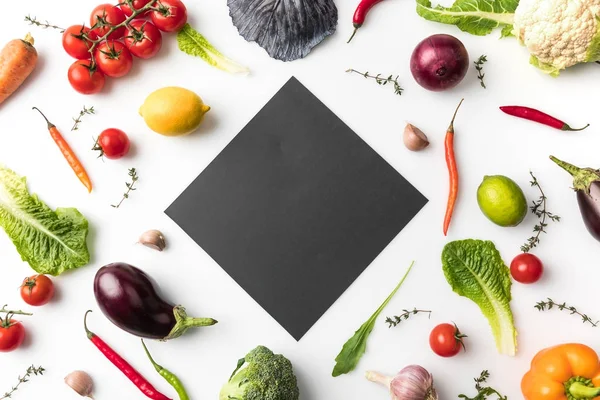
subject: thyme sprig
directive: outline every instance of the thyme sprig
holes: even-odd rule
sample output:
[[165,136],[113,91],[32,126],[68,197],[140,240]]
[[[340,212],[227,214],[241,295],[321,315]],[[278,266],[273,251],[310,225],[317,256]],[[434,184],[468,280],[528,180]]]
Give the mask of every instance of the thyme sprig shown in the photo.
[[463,394],[458,395],[459,398],[466,400],[484,400],[493,395],[497,396],[497,400],[507,400],[507,396],[504,396],[495,389],[488,386],[484,386],[490,376],[489,370],[483,370],[478,378],[474,378],[475,383],[475,387],[478,393],[475,397],[471,398]]
[[17,391],[20,385],[29,381],[29,379],[32,375],[36,376],[41,375],[46,371],[43,367],[36,367],[32,364],[27,370],[25,375],[21,377],[20,375],[18,378],[18,383],[14,386],[0,398],[0,400],[12,398],[13,393]]
[[483,73],[483,66],[487,61],[487,56],[485,55],[481,55],[475,62],[474,60],[475,68],[478,73],[478,78],[480,81],[481,86],[482,86],[485,90],[486,86],[484,81],[485,73]]
[[402,322],[410,318],[410,316],[415,315],[419,313],[427,313],[429,318],[430,318],[432,311],[428,310],[424,310],[413,308],[413,310],[408,310],[404,309],[402,314],[390,317],[386,317],[385,321],[389,326],[389,328],[398,326]]
[[60,33],[64,33],[65,29],[55,25],[50,24],[48,20],[45,20],[45,22],[42,22],[38,21],[36,17],[31,17],[30,15],[26,15],[28,16],[25,16],[25,21],[29,23],[31,25],[35,25],[43,28],[46,29],[50,28],[55,29],[60,31]]
[[384,86],[388,84],[393,84],[394,91],[396,95],[402,95],[403,89],[400,85],[398,81],[399,76],[393,77],[393,75],[389,75],[387,78],[381,75],[383,74],[372,75],[367,72],[363,73],[353,69],[349,69],[345,71],[351,73],[356,73],[366,78],[370,78],[375,80],[377,84]]
[[115,205],[110,205],[114,208],[119,208],[125,199],[128,199],[131,191],[135,191],[134,184],[138,181],[139,177],[138,178],[137,172],[135,168],[130,168],[128,174],[130,178],[130,182],[125,182],[127,189],[127,190],[123,195],[119,203]]
[[592,320],[589,316],[578,311],[576,307],[568,305],[564,302],[562,303],[558,303],[554,301],[550,298],[548,298],[547,301],[541,301],[537,303],[534,307],[540,311],[544,311],[549,310],[555,307],[561,311],[567,310],[572,315],[577,315],[581,318],[583,323],[589,323],[593,327],[597,327],[600,321],[596,321]]
[[71,127],[71,131],[75,131],[79,129],[79,125],[82,121],[82,117],[85,115],[90,115],[95,114],[95,111],[93,106],[89,107],[91,108],[86,108],[86,106],[84,105],[77,118],[73,118],[74,124],[72,128]]
[[533,227],[534,236],[530,237],[525,244],[521,246],[521,251],[526,253],[536,246],[540,243],[540,236],[542,233],[546,233],[546,228],[548,225],[547,221],[548,219],[554,222],[559,222],[560,218],[559,216],[547,211],[547,198],[537,179],[531,171],[530,172],[532,179],[530,183],[532,187],[537,187],[540,192],[540,196],[537,201],[533,201],[530,207],[531,212],[537,216],[541,221]]

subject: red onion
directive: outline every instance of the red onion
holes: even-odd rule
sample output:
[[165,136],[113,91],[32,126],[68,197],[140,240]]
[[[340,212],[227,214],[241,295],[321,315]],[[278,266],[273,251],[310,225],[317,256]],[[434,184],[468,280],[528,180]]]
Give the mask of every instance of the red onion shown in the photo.
[[410,65],[413,76],[417,83],[426,89],[433,91],[441,91],[452,88],[459,84],[465,76],[468,70],[469,64],[469,57],[466,49],[461,41],[451,35],[441,34],[436,34],[425,39],[416,46],[411,57]]

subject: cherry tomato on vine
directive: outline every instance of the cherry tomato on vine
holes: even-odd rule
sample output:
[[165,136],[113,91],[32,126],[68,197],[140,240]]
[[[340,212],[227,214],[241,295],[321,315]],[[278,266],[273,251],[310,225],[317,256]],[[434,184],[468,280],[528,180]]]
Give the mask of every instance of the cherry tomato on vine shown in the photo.
[[166,32],[172,32],[179,31],[184,26],[187,21],[187,10],[184,4],[179,0],[160,0],[156,5],[159,10],[152,11],[150,15],[152,21],[159,30]]
[[126,46],[134,56],[144,59],[147,59],[152,57],[158,53],[162,46],[162,34],[151,22],[139,20],[136,20],[131,22],[127,30],[124,41]]
[[513,279],[521,283],[528,284],[536,282],[540,279],[543,273],[543,265],[540,259],[534,255],[529,253],[523,253],[516,256],[512,261],[510,265],[510,269]]
[[459,353],[461,348],[465,348],[463,340],[467,336],[461,333],[457,326],[449,323],[445,323],[437,326],[431,331],[429,339],[430,346],[434,353],[442,357],[452,357]]
[[[133,0],[132,5],[134,10],[138,10],[142,8],[152,1],[153,0]],[[133,14],[133,11],[131,7],[127,4],[125,0],[122,0],[120,6],[121,9],[126,16],[129,17]],[[134,18],[142,18],[148,14],[148,10],[146,12],[139,14]]]
[[124,76],[131,70],[133,63],[133,59],[131,53],[123,43],[115,41],[108,41],[100,44],[96,49],[95,54],[95,58],[98,68],[107,76],[116,78]]
[[127,135],[122,130],[111,128],[103,131],[99,136],[92,150],[96,150],[100,151],[100,157],[105,156],[109,159],[118,159],[124,157],[129,152],[130,146],[130,141]]
[[21,285],[20,292],[22,299],[28,304],[34,306],[41,306],[48,303],[54,297],[54,285],[51,279],[44,275],[35,275],[25,279]]
[[[92,28],[92,32],[99,38],[103,38],[113,26],[117,25],[125,21],[126,17],[122,10],[118,7],[110,4],[101,4],[94,9],[90,17],[90,24]],[[109,35],[107,39],[114,39],[112,40],[120,39],[125,34],[125,27],[120,27]]]
[[72,87],[78,92],[84,94],[94,94],[100,92],[104,86],[105,82],[105,77],[103,73],[96,68],[91,68],[91,60],[80,60],[73,63],[68,70],[68,79]]
[[0,352],[10,352],[18,348],[22,343],[24,339],[25,335],[25,330],[21,322],[11,319],[7,316],[4,320],[0,318]]
[[89,49],[92,45],[90,41],[86,39],[83,35],[86,35],[94,40],[95,35],[90,32],[90,28],[80,25],[73,25],[66,29],[64,33],[63,32],[62,43],[63,47],[67,54],[76,59],[90,59],[91,55]]

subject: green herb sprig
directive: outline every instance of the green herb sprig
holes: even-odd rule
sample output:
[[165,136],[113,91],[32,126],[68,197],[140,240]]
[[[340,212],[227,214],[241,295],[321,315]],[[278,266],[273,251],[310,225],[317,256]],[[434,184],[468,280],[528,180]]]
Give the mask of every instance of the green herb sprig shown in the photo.
[[31,17],[30,15],[26,15],[28,16],[25,16],[25,21],[29,23],[31,25],[35,25],[43,28],[46,29],[50,28],[55,29],[60,31],[60,33],[64,33],[65,29],[55,25],[50,24],[49,21],[42,22],[38,21],[36,17]]
[[43,367],[36,367],[32,364],[27,370],[25,375],[21,377],[20,375],[18,378],[18,383],[14,386],[0,398],[0,400],[12,398],[13,393],[17,391],[20,385],[29,381],[29,379],[32,375],[36,376],[41,375],[46,371]]
[[385,321],[389,326],[389,328],[395,327],[404,321],[408,319],[413,315],[420,313],[427,313],[429,318],[430,318],[432,311],[428,310],[424,310],[413,308],[413,310],[408,310],[404,309],[402,314],[390,317],[386,317]]
[[533,201],[530,207],[531,212],[537,216],[541,221],[533,227],[534,236],[530,237],[525,244],[521,246],[521,251],[525,253],[529,252],[533,248],[537,247],[540,242],[540,236],[542,233],[546,233],[546,228],[548,225],[547,221],[548,219],[554,222],[559,222],[560,218],[559,216],[547,211],[547,198],[537,179],[531,171],[530,172],[532,179],[530,183],[532,187],[537,187],[540,193],[540,196],[537,201]]
[[30,316],[34,315],[32,313],[28,313],[21,310],[9,310],[5,307],[9,306],[6,303],[0,310],[0,314],[1,313],[16,315],[21,315]]
[[490,374],[487,370],[483,370],[478,378],[474,378],[475,384],[475,388],[478,392],[475,397],[471,398],[461,393],[458,397],[465,400],[484,400],[491,396],[496,395],[498,400],[507,400],[507,396],[504,396],[495,389],[488,386],[484,386],[490,376]]
[[95,114],[95,111],[93,106],[87,109],[85,105],[84,105],[77,118],[73,118],[74,124],[72,128],[71,127],[71,131],[75,131],[79,129],[79,125],[82,121],[82,117],[85,115],[90,115]]
[[114,205],[110,205],[114,208],[119,208],[125,199],[128,199],[131,191],[135,191],[134,184],[138,181],[139,177],[138,178],[137,172],[135,168],[130,168],[128,174],[130,178],[130,182],[126,182],[127,191],[123,194],[123,196],[118,204]]
[[567,305],[565,302],[561,303],[557,303],[550,298],[548,298],[547,301],[541,301],[537,303],[534,307],[540,311],[544,311],[549,310],[555,307],[561,311],[568,311],[572,315],[577,315],[581,318],[583,323],[589,323],[593,327],[597,327],[600,321],[596,321],[592,320],[589,316],[578,311],[576,307]]
[[389,75],[387,78],[382,76],[382,74],[372,75],[367,72],[363,73],[353,69],[349,69],[345,72],[352,73],[356,73],[366,78],[370,78],[375,80],[377,84],[384,86],[388,84],[393,84],[394,91],[396,95],[402,95],[403,89],[400,85],[398,81],[399,76],[393,77],[393,75]]
[[485,90],[486,86],[484,81],[485,73],[483,73],[483,66],[487,61],[487,56],[485,55],[481,55],[475,62],[474,60],[475,68],[478,73],[478,78],[480,81],[481,86],[482,86]]

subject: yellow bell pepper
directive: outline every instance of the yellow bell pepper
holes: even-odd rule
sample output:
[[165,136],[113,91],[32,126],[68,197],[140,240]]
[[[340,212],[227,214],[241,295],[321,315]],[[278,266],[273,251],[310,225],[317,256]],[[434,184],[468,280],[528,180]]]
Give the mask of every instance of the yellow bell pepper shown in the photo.
[[521,389],[525,400],[583,400],[600,399],[600,359],[594,350],[584,344],[563,344],[542,350],[533,358],[530,369],[524,376],[521,383]]

